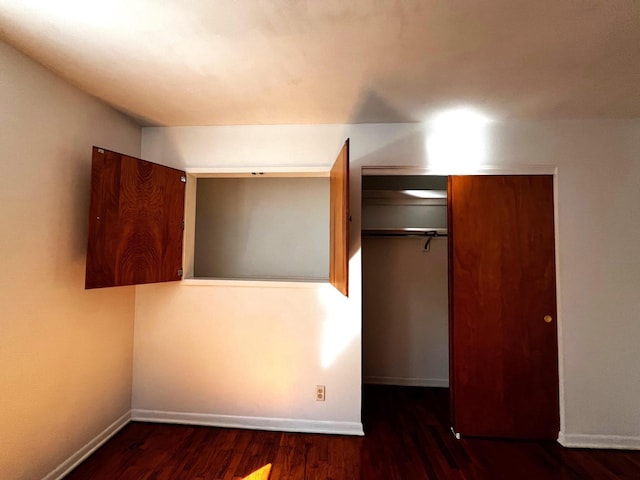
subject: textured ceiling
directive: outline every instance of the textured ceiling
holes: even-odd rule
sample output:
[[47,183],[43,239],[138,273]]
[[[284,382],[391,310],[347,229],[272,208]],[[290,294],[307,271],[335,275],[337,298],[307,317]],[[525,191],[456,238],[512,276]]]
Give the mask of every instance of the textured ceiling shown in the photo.
[[640,1],[632,0],[349,0],[57,0],[0,0],[0,37],[76,85],[150,125],[194,125],[424,121],[434,112],[456,105],[471,105],[497,118],[601,118],[640,117]]

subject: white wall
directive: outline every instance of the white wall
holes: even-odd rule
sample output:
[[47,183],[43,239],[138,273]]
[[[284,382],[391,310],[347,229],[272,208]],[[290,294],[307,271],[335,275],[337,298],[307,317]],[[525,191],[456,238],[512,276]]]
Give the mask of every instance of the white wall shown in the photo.
[[84,278],[91,152],[94,144],[136,155],[140,153],[140,129],[133,122],[67,84],[5,44],[0,43],[0,158],[3,167],[0,177],[0,257],[3,273],[0,279],[0,451],[0,479],[41,479],[130,410],[134,299],[134,288],[124,288],[84,291]]
[[424,250],[426,239],[418,238],[362,238],[363,321],[363,374],[366,383],[444,387],[448,386],[449,369],[448,346],[448,269],[447,238],[441,237],[431,239],[428,252]]
[[[436,159],[427,155],[425,145],[432,131],[422,124],[396,124],[388,125],[351,125],[166,128],[143,128],[143,158],[181,167],[257,165],[330,165],[345,137],[351,136],[351,223],[350,299],[343,303],[334,293],[324,301],[336,308],[326,315],[316,294],[304,289],[277,289],[224,286],[193,287],[182,284],[137,286],[133,405],[138,409],[305,418],[358,422],[360,417],[361,354],[360,167],[378,165],[434,166]],[[637,340],[640,336],[640,298],[635,290],[640,283],[640,209],[640,121],[595,121],[511,122],[493,125],[487,132],[487,164],[517,171],[548,170],[557,166],[557,227],[562,429],[565,443],[592,441],[612,445],[620,442],[640,447],[640,366],[637,355]],[[288,393],[285,401],[280,389],[265,390],[253,372],[262,372],[268,367],[270,378],[285,378]],[[327,403],[318,405],[313,399],[313,384],[327,384]],[[325,368],[321,351],[329,343],[335,346],[336,360]],[[459,171],[452,165],[440,165],[436,173],[445,174]]]

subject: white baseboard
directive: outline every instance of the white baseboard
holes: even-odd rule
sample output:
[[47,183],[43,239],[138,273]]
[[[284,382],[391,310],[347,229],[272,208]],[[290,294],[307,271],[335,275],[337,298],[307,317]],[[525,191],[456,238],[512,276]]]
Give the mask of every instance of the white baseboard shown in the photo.
[[605,435],[575,434],[571,434],[560,432],[558,437],[558,441],[562,446],[570,448],[583,448],[606,449],[640,450],[640,437]]
[[403,386],[434,387],[442,387],[446,388],[449,387],[449,383],[448,379],[432,378],[414,378],[396,377],[374,376],[365,376],[362,381],[366,384],[392,385]]
[[362,422],[341,422],[262,417],[235,416],[211,414],[175,412],[134,409],[132,413],[132,421],[138,421],[219,427],[290,432],[352,435],[364,436]]
[[113,436],[121,429],[128,424],[131,418],[131,412],[127,412],[115,421],[96,436],[43,478],[43,480],[60,480]]

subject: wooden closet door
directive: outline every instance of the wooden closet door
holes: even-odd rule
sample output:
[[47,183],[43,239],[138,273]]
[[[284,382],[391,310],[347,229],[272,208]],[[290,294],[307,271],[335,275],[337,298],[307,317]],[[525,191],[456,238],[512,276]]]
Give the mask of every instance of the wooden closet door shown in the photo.
[[329,277],[330,283],[344,295],[348,297],[348,271],[349,249],[349,140],[347,138],[330,172],[330,250]]
[[559,429],[559,414],[554,233],[553,176],[454,176],[449,178],[450,323],[452,417],[454,430],[462,435],[528,439],[556,439]]
[[85,289],[181,280],[182,261],[185,172],[100,148],[93,147],[89,228],[85,284]]

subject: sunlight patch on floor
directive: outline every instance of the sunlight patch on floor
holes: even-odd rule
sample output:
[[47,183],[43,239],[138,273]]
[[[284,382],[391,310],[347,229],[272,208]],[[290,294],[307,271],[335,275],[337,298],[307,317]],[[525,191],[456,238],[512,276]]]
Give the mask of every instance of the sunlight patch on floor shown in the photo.
[[266,464],[266,465],[248,475],[243,478],[243,480],[269,480],[269,478],[272,466],[271,464]]

